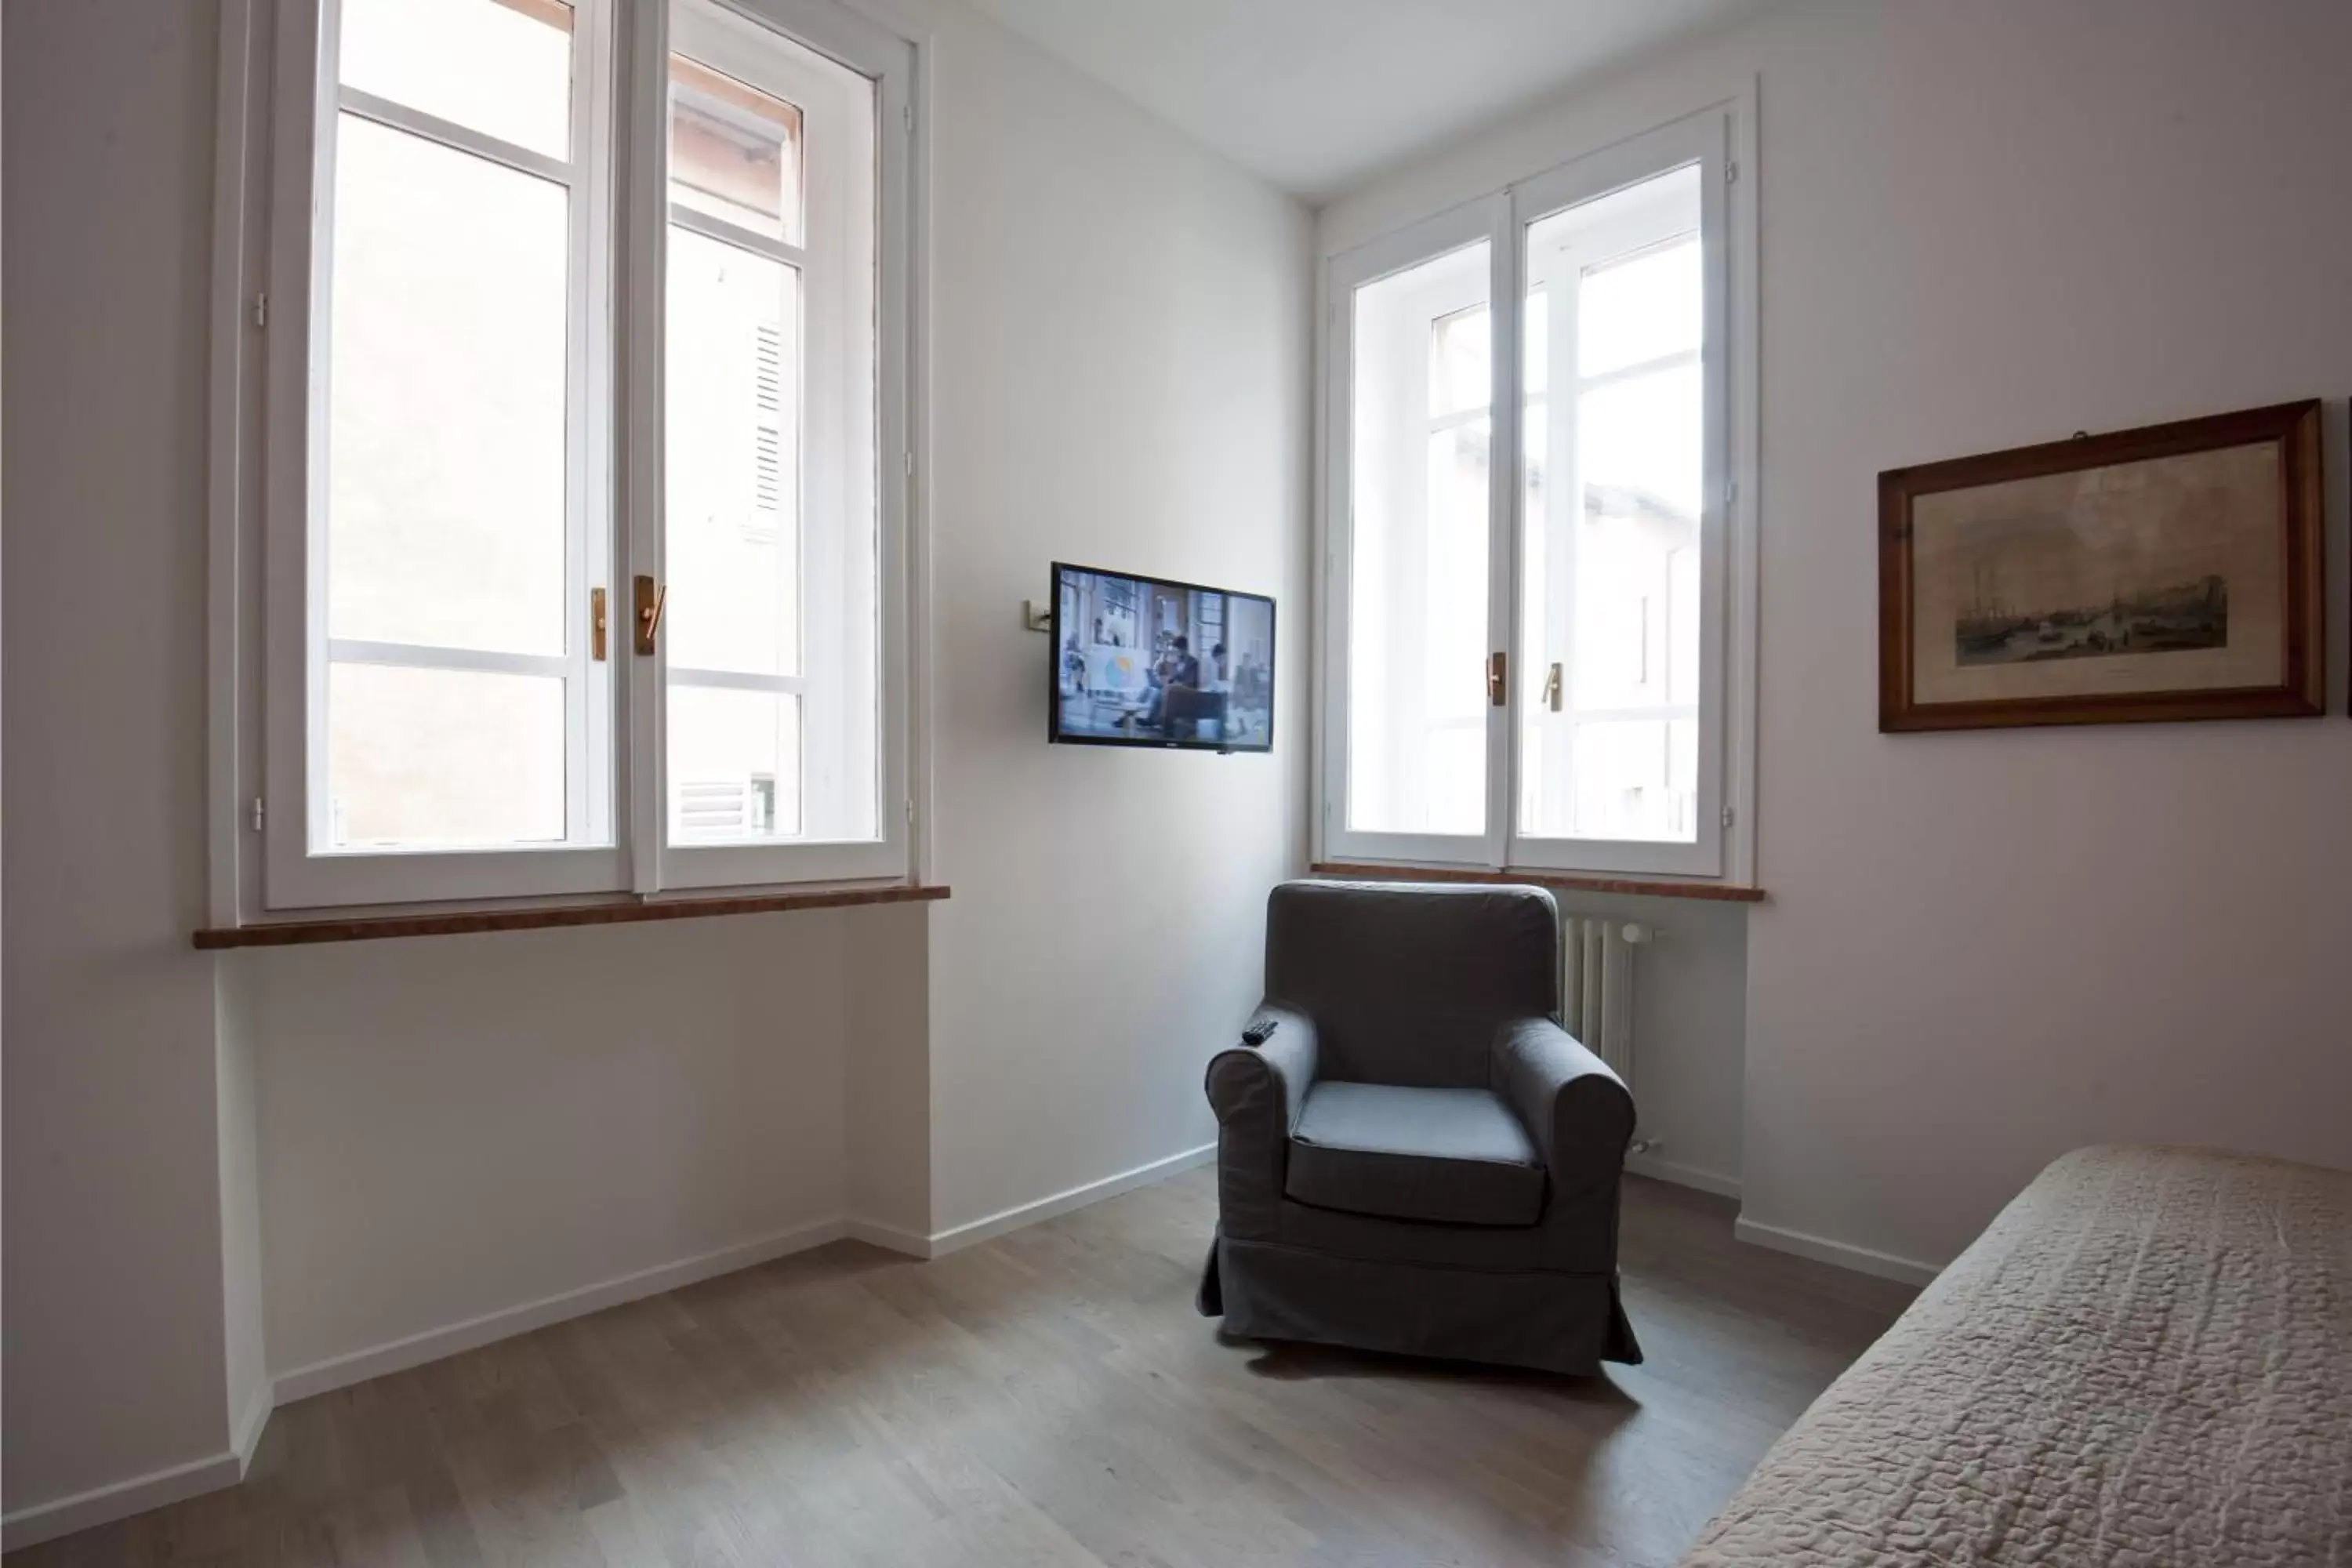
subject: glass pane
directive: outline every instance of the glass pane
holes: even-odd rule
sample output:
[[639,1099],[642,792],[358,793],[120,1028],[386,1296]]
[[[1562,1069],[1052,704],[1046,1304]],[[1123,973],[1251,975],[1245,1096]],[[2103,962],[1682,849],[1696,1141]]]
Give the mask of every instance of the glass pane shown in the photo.
[[1690,535],[1679,520],[1637,501],[1621,510],[1601,510],[1591,502],[1596,492],[1588,490],[1588,509],[1575,541],[1576,575],[1567,698],[1577,710],[1620,710],[1660,705],[1667,700],[1665,639],[1670,557],[1678,548],[1688,552]]
[[340,73],[341,83],[555,159],[569,160],[572,10],[563,0],[341,0]]
[[1675,367],[1602,384],[1580,396],[1578,442],[1580,476],[1588,499],[1604,493],[1613,507],[1627,503],[1630,497],[1691,517],[1699,511],[1703,481],[1703,384],[1700,366],[1693,361]]
[[329,666],[329,847],[339,849],[423,849],[562,841],[566,834],[565,682],[552,678],[339,663]]
[[1533,837],[1694,841],[1696,834],[1697,712],[1702,695],[1700,601],[1705,419],[1696,169],[1679,170],[1529,225],[1523,470],[1521,652],[1528,701],[1520,709],[1517,831]]
[[671,842],[702,844],[799,837],[802,834],[803,770],[800,698],[791,694],[671,684],[667,723]]
[[797,244],[802,237],[801,110],[793,105],[684,57],[671,57],[670,196],[673,202],[762,235]]
[[1665,655],[1667,660],[1668,702],[1677,706],[1694,707],[1699,702],[1702,636],[1700,590],[1700,551],[1696,546],[1673,550],[1668,555],[1667,573]]
[[672,667],[781,676],[800,673],[800,373],[798,273],[784,265],[675,226],[669,230],[667,398],[667,652]]
[[[1586,271],[1580,282],[1579,374],[1588,377],[1699,349],[1703,318],[1699,246],[1695,234],[1677,242]],[[1695,185],[1695,170],[1686,172]]]
[[[1549,468],[1548,451],[1550,420],[1548,404],[1531,395],[1524,405],[1521,439],[1523,491],[1521,525],[1522,620],[1518,670],[1523,688],[1517,736],[1519,786],[1518,831],[1537,832],[1540,826],[1533,805],[1549,798],[1546,788],[1547,773],[1562,765],[1554,742],[1557,728],[1550,721],[1555,680],[1564,679],[1565,666],[1545,623],[1547,595],[1542,585],[1550,581],[1555,553],[1549,523]],[[1535,321],[1532,300],[1527,320]],[[1529,351],[1532,357],[1536,340],[1530,336]]]
[[1463,419],[1460,409],[1485,407],[1489,248],[1483,241],[1359,289],[1354,300],[1349,594],[1348,815],[1349,828],[1370,832],[1479,835],[1485,830],[1490,426],[1486,415]]
[[[669,590],[666,639],[670,843],[870,842],[880,837],[882,699],[877,252],[876,83],[774,33],[729,26],[709,47],[726,71],[672,58],[671,200],[749,232],[732,242],[669,225],[666,331],[666,563]],[[764,242],[804,240],[808,259],[796,267]]]
[[1570,748],[1577,837],[1595,839],[1689,842],[1696,837],[1693,812],[1696,795],[1696,719],[1607,721],[1576,724]]
[[1522,393],[1531,401],[1545,396],[1549,387],[1550,327],[1548,293],[1539,284],[1529,291],[1523,307],[1522,337]]
[[[1488,516],[1490,502],[1490,425],[1483,416],[1472,423],[1434,433],[1428,441],[1427,555],[1421,608],[1428,683],[1428,720],[1447,729],[1484,730],[1487,702],[1485,677],[1487,641]],[[1468,810],[1470,821],[1483,822],[1483,786],[1478,779],[1463,780],[1445,773],[1445,800]],[[1438,819],[1451,824],[1465,820],[1460,811],[1438,813]],[[1444,830],[1478,831],[1475,826]]]
[[1486,408],[1491,399],[1491,322],[1485,304],[1453,313],[1435,323],[1430,362],[1430,415],[1437,416]]
[[331,637],[559,656],[565,647],[567,194],[560,186],[347,114],[338,128],[330,337],[327,554]]

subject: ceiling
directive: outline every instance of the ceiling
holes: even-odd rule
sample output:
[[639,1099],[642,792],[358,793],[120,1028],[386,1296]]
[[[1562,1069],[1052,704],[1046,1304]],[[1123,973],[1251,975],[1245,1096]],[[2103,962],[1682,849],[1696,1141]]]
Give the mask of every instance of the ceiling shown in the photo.
[[1286,190],[1318,203],[1429,149],[1664,42],[1752,13],[1769,0],[970,0],[973,6]]

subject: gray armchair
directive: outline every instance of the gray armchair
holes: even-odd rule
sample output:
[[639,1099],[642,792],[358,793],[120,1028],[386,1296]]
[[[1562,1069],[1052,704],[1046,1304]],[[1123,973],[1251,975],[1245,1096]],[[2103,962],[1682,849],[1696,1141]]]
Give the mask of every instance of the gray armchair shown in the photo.
[[1201,1288],[1200,1308],[1234,1334],[1593,1373],[1603,1360],[1638,1363],[1642,1355],[1617,1299],[1616,1254],[1620,1173],[1635,1119],[1630,1094],[1612,1071],[1558,1025],[1560,931],[1551,895],[1538,888],[1291,882],[1276,888],[1268,902],[1265,1001],[1253,1023],[1276,1025],[1260,1045],[1227,1048],[1210,1062],[1206,1089],[1220,1122],[1218,1236]]

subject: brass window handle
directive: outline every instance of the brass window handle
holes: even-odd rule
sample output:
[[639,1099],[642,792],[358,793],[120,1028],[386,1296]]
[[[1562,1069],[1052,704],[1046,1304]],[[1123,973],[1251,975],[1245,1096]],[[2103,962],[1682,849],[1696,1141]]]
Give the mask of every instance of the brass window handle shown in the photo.
[[666,606],[667,584],[657,585],[650,574],[637,574],[634,580],[635,636],[634,644],[635,654],[649,656],[656,652],[657,634]]
[[608,637],[607,590],[600,585],[591,590],[591,657],[593,661],[602,662],[607,659]]
[[1549,673],[1545,683],[1543,696],[1550,710],[1557,713],[1562,710],[1564,693],[1564,670],[1562,662],[1552,662],[1549,668]]
[[1487,665],[1486,679],[1490,702],[1496,707],[1506,706],[1507,697],[1507,664],[1506,652],[1496,651],[1490,654]]

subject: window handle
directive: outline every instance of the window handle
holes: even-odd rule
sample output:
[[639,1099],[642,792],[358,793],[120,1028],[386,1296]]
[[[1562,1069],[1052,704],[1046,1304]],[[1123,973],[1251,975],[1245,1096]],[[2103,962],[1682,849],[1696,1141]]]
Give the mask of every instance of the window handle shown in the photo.
[[1564,694],[1564,673],[1562,662],[1552,662],[1549,666],[1542,697],[1552,712],[1562,711]]
[[593,661],[603,662],[608,658],[608,637],[607,589],[599,585],[591,590],[591,657]]
[[656,653],[657,634],[666,606],[667,584],[658,585],[649,574],[638,574],[634,578],[635,638],[635,652],[643,657]]
[[1493,706],[1501,707],[1507,705],[1507,654],[1502,651],[1495,651],[1489,655],[1486,676],[1489,699]]

